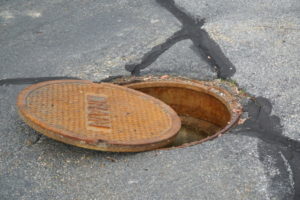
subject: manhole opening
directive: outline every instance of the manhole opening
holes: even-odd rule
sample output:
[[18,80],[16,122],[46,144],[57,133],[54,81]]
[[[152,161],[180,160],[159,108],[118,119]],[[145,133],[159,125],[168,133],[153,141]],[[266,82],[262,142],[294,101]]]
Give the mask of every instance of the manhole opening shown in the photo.
[[173,142],[163,148],[185,147],[201,143],[219,136],[224,133],[236,123],[241,113],[241,108],[236,98],[227,91],[215,86],[212,82],[195,81],[179,80],[181,79],[171,80],[149,80],[135,83],[121,84],[150,95],[161,100],[173,108],[181,118],[182,126],[178,134]]

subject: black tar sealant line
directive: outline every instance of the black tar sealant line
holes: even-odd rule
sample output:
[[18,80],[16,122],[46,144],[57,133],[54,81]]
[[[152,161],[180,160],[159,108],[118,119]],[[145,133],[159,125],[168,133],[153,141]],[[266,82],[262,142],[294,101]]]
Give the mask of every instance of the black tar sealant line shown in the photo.
[[[251,101],[244,107],[244,111],[249,113],[249,118],[244,124],[237,127],[237,131],[233,131],[233,134],[246,135],[250,137],[258,138],[271,145],[274,149],[270,152],[266,152],[265,146],[259,144],[260,159],[263,160],[265,156],[270,155],[277,160],[276,164],[282,174],[287,171],[286,166],[284,166],[282,157],[277,152],[281,152],[291,167],[293,177],[295,194],[294,195],[294,200],[300,199],[300,142],[289,138],[282,134],[282,128],[280,124],[280,120],[277,116],[271,115],[272,105],[268,99],[262,97],[258,97]],[[185,13],[176,6],[173,0],[157,0],[158,3],[174,15],[182,24],[182,29],[169,38],[166,42],[155,47],[142,58],[142,62],[138,64],[130,64],[126,65],[126,69],[132,73],[132,75],[139,75],[140,70],[144,69],[154,62],[157,58],[178,41],[185,39],[191,39],[202,58],[206,60],[213,68],[216,67],[218,78],[227,79],[233,76],[236,71],[235,67],[223,53],[218,44],[211,39],[206,31],[200,28],[204,24],[204,20],[197,20]],[[9,85],[32,84],[44,81],[54,80],[71,79],[79,80],[79,78],[73,77],[34,77],[30,78],[20,78],[4,79],[0,80],[0,86],[5,85]],[[106,78],[104,81],[108,82],[119,76]],[[276,176],[274,179],[281,177]]]
[[[300,199],[300,142],[289,138],[282,134],[282,128],[279,117],[271,115],[272,105],[269,100],[263,97],[256,97],[248,102],[248,104],[244,107],[244,111],[249,113],[249,119],[245,121],[245,123],[237,128],[238,132],[235,134],[245,135],[257,138],[265,142],[258,145],[260,160],[263,161],[266,156],[272,156],[276,161],[276,165],[281,173],[273,178],[275,182],[283,178],[289,178],[287,171],[288,170],[280,153],[284,156],[291,168],[294,185],[294,200]],[[236,73],[236,68],[224,54],[218,44],[210,38],[207,32],[201,28],[206,20],[198,20],[187,14],[176,6],[173,0],[156,0],[161,6],[165,8],[177,18],[182,24],[182,29],[169,38],[166,42],[155,47],[148,53],[143,58],[141,63],[135,65],[133,64],[126,66],[126,69],[132,73],[132,75],[139,75],[140,70],[144,69],[154,62],[165,51],[177,42],[184,39],[191,39],[200,56],[210,64],[213,70],[216,70],[218,78],[225,79],[229,79]],[[266,151],[264,144],[268,143],[274,149],[269,152]]]
[[163,43],[156,46],[152,48],[152,50],[144,55],[141,62],[137,64],[133,63],[134,64],[127,64],[125,67],[126,70],[130,72],[131,72],[131,74],[135,76],[139,76],[140,74],[140,70],[147,68],[150,65],[162,54],[172,46],[176,43],[180,41],[188,38],[188,36],[183,32],[185,31],[181,30],[175,33]]
[[4,79],[0,80],[0,86],[5,85],[13,85],[30,84],[38,83],[40,82],[54,80],[63,80],[67,79],[74,80],[80,80],[80,78],[74,77],[58,76],[60,77],[36,77],[20,78],[16,78]]
[[224,54],[218,44],[211,39],[208,34],[205,30],[201,29],[204,23],[204,19],[200,20],[195,19],[179,9],[175,4],[173,0],[156,0],[160,5],[165,8],[179,20],[182,24],[182,29],[174,34],[163,43],[156,46],[149,52],[144,55],[141,62],[136,64],[129,64],[125,66],[125,69],[131,73],[131,74],[136,76],[140,75],[140,70],[147,68],[150,65],[162,54],[168,49],[176,43],[182,40],[186,39],[190,39],[193,43],[196,48],[198,54],[211,66],[213,71],[217,71],[218,78],[225,79],[230,78],[236,71],[234,66]]
[[182,24],[182,31],[189,36],[187,37],[192,40],[201,57],[209,63],[213,69],[217,71],[217,77],[223,79],[227,79],[231,77],[236,71],[235,67],[230,61],[224,54],[219,46],[208,34],[205,30],[200,28],[204,25],[205,19],[198,20],[194,18],[180,9],[176,6],[173,0],[156,0],[159,4],[165,8],[177,18]]
[[[249,118],[244,124],[239,127],[237,132],[233,133],[235,134],[258,138],[265,142],[258,145],[259,155],[261,161],[265,160],[267,156],[273,157],[276,161],[276,166],[280,171],[280,173],[272,178],[274,180],[274,184],[283,178],[288,179],[289,173],[288,174],[282,155],[286,159],[291,168],[292,173],[293,177],[294,187],[294,200],[299,200],[300,198],[300,142],[289,138],[282,134],[283,128],[280,122],[280,118],[274,115],[271,115],[272,105],[268,99],[262,97],[258,97],[251,100],[244,107],[245,112],[248,112]],[[272,150],[268,151],[266,148],[265,143],[272,145]],[[283,199],[289,199],[288,197]]]
[[[281,172],[273,176],[272,174],[272,182],[270,187],[274,187],[275,190],[281,180],[289,180],[292,174],[292,177],[294,193],[294,200],[299,200],[300,198],[300,142],[283,135],[283,128],[280,121],[280,118],[274,115],[271,115],[272,109],[272,105],[269,100],[263,97],[253,97],[243,106],[244,112],[248,113],[248,119],[242,125],[238,125],[235,129],[231,130],[229,134],[242,135],[250,137],[257,138],[261,140],[258,144],[259,159],[264,163],[264,161],[271,157],[275,160],[275,167]],[[124,76],[113,76],[99,82],[109,82]],[[292,173],[290,174],[289,170],[286,165],[286,160],[291,169]],[[288,192],[283,199],[291,199]],[[265,166],[267,171],[269,169]]]

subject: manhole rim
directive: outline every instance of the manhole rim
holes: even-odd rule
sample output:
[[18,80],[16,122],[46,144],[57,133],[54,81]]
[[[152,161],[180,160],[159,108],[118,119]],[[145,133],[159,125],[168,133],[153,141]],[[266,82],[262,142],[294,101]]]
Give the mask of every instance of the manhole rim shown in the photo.
[[[218,131],[214,134],[198,141],[191,142],[183,144],[179,146],[171,147],[163,147],[159,149],[164,150],[180,148],[183,148],[199,144],[219,137],[223,134],[228,131],[236,125],[242,113],[242,106],[234,96],[230,92],[219,87],[212,81],[204,81],[187,79],[182,77],[170,77],[164,80],[154,78],[150,80],[143,80],[143,78],[139,77],[138,82],[120,83],[124,86],[129,87],[135,89],[142,88],[161,87],[165,86],[183,88],[179,86],[185,86],[184,88],[190,89],[192,90],[196,90],[200,92],[204,92],[216,98],[224,104],[231,115],[230,119],[225,127]],[[222,95],[222,98],[220,94],[224,94],[224,98]],[[225,100],[227,97],[228,101]]]

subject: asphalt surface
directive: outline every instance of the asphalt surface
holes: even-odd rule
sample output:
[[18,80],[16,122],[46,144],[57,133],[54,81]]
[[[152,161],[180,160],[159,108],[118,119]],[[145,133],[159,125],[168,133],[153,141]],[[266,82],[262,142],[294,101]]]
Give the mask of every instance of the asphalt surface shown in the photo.
[[[153,1],[66,1],[31,1],[0,1],[0,193],[0,199],[231,199],[300,199],[300,135],[297,126],[300,121],[299,111],[300,95],[299,76],[300,2],[295,0],[274,1],[192,1],[177,0]],[[203,80],[226,79],[236,83],[254,98],[243,100],[246,121],[221,137],[203,144],[181,149],[127,154],[90,151],[57,142],[40,135],[27,126],[18,116],[15,103],[18,92],[30,84],[46,80],[68,78],[72,77],[97,81],[113,76],[130,75],[170,74]]]

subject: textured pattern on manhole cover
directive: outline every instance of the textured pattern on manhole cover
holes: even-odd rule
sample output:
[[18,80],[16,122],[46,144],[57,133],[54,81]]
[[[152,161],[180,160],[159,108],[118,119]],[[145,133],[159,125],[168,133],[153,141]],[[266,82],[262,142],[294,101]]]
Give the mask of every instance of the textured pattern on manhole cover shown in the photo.
[[65,81],[53,81],[45,82],[33,85],[27,88],[20,93],[18,99],[18,105],[20,113],[24,120],[35,129],[54,139],[79,146],[93,149],[113,151],[139,151],[153,149],[168,144],[173,139],[180,127],[180,120],[176,113],[167,105],[160,101],[152,97],[136,91],[123,87],[105,83],[97,84],[87,81],[63,80]]

